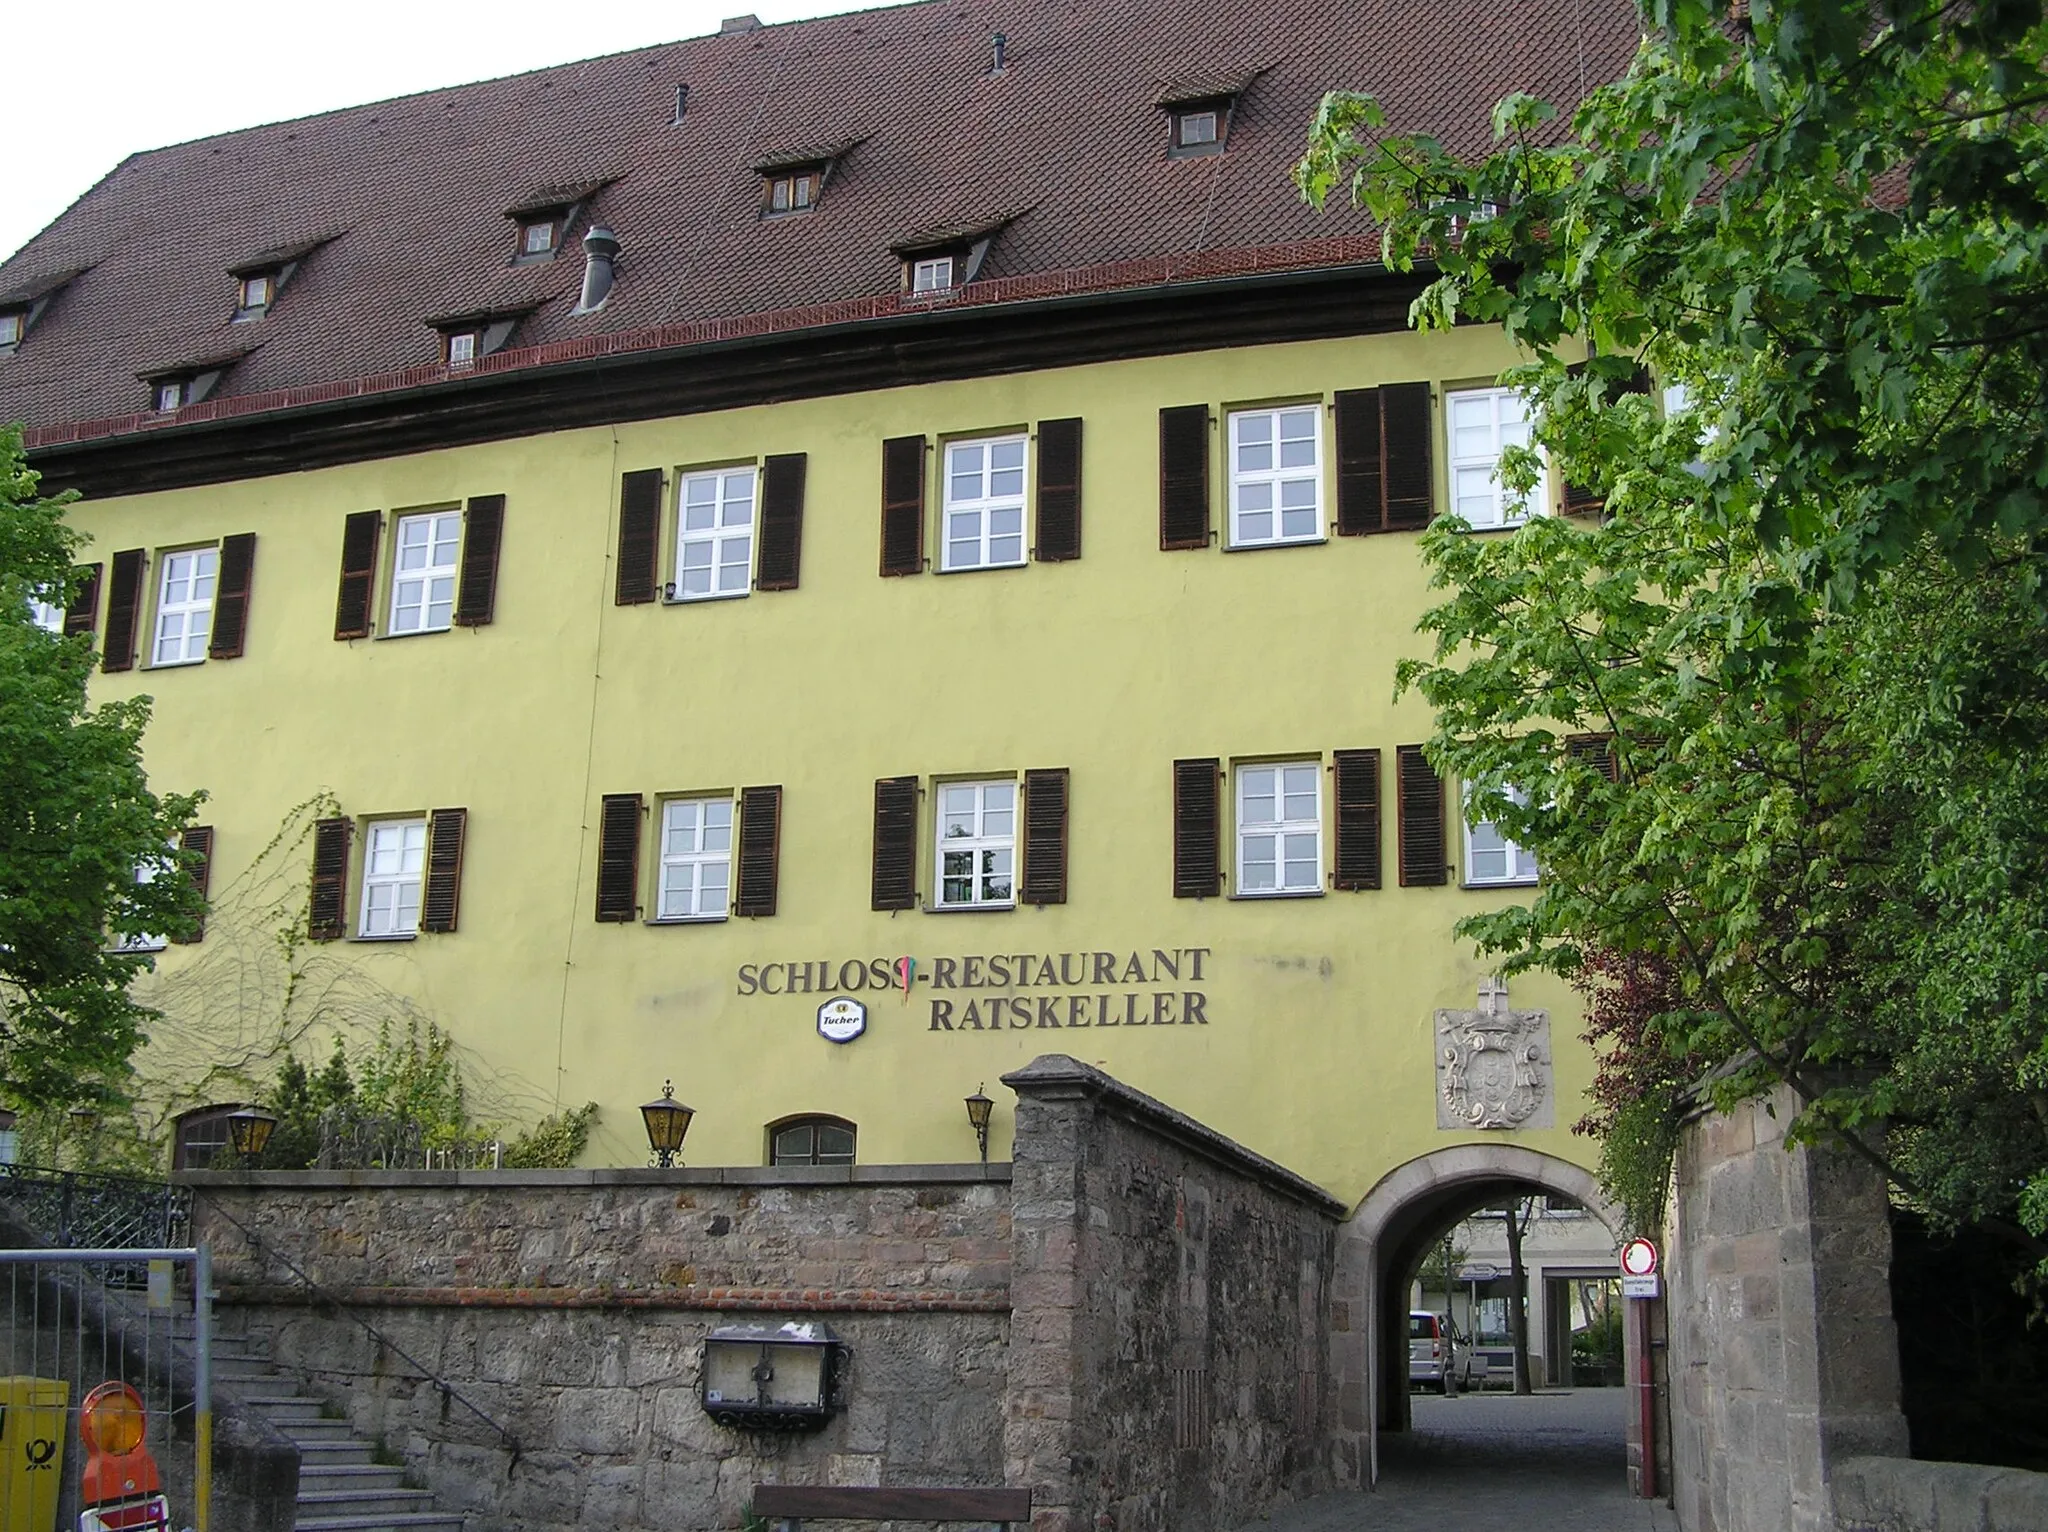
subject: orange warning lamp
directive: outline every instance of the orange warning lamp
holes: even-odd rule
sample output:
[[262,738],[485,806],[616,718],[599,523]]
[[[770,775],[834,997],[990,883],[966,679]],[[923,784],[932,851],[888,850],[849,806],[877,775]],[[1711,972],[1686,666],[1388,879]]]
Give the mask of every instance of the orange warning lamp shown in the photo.
[[145,1405],[139,1393],[125,1382],[107,1381],[92,1389],[80,1406],[80,1433],[87,1455],[81,1483],[81,1501],[89,1507],[117,1501],[157,1495],[162,1490],[158,1469],[144,1444],[146,1420]]

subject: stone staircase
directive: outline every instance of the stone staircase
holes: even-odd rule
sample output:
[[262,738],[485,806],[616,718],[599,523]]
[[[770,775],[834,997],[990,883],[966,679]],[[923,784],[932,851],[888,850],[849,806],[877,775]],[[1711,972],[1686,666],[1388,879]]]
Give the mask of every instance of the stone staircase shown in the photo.
[[[245,1336],[222,1335],[217,1328],[213,1340],[213,1377],[299,1447],[301,1462],[295,1526],[298,1532],[464,1532],[464,1514],[437,1507],[430,1491],[405,1487],[403,1469],[375,1462],[373,1443],[355,1435],[348,1420],[326,1415],[322,1400],[300,1391],[295,1381],[272,1364],[263,1346]],[[180,1339],[190,1339],[190,1319],[180,1320]]]

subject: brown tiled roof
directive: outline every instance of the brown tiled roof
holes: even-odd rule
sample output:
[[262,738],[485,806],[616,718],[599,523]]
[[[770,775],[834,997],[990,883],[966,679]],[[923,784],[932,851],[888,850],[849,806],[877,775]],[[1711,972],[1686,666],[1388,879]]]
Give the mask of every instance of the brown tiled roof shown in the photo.
[[[1374,91],[1397,127],[1433,133],[1455,150],[1482,151],[1492,103],[1518,89],[1564,104],[1624,69],[1637,35],[1628,0],[1163,0],[931,0],[917,4],[706,37],[223,135],[130,157],[0,269],[0,292],[23,292],[75,271],[14,356],[0,360],[0,419],[25,418],[45,441],[151,428],[136,370],[164,357],[214,355],[233,344],[234,281],[251,250],[317,246],[248,339],[261,340],[212,399],[174,417],[180,422],[436,382],[436,342],[421,315],[531,307],[517,350],[484,360],[506,368],[896,313],[902,231],[965,226],[1013,209],[965,303],[1296,266],[1311,247],[1363,261],[1373,232],[1361,212],[1304,208],[1287,178],[1319,98],[1333,86]],[[583,264],[573,237],[557,260],[517,266],[504,211],[544,188],[584,187],[612,176],[585,210],[622,239],[618,286],[596,314],[574,315]],[[1169,159],[1161,94],[1195,80],[1239,79],[1252,70],[1224,154]],[[855,142],[814,209],[801,218],[761,219],[758,164],[794,146]],[[1007,34],[1006,68],[990,72],[991,34]],[[689,85],[687,112],[674,121],[676,85]]]

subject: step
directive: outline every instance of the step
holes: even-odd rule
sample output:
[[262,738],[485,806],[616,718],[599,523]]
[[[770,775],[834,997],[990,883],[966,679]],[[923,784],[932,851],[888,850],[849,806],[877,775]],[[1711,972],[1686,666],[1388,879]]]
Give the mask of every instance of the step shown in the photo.
[[347,1515],[331,1517],[297,1518],[295,1523],[296,1532],[464,1532],[465,1518],[461,1513],[426,1512],[422,1513],[374,1513],[362,1516]]
[[333,1441],[316,1440],[299,1443],[303,1467],[313,1463],[336,1464],[350,1463],[369,1464],[373,1461],[370,1443],[345,1438]]
[[279,1420],[273,1418],[272,1423],[281,1434],[303,1446],[312,1443],[351,1439],[351,1423],[344,1419],[317,1417]]
[[385,1513],[393,1511],[431,1509],[432,1494],[428,1491],[393,1485],[387,1486],[357,1487],[339,1490],[301,1490],[297,1498],[300,1516]]
[[394,1488],[403,1486],[404,1470],[398,1466],[369,1463],[331,1463],[302,1461],[299,1479],[302,1495],[309,1491],[324,1493],[346,1489],[366,1492],[388,1487]]
[[241,1401],[244,1405],[258,1410],[273,1422],[289,1419],[322,1419],[322,1401],[311,1395],[247,1395]]

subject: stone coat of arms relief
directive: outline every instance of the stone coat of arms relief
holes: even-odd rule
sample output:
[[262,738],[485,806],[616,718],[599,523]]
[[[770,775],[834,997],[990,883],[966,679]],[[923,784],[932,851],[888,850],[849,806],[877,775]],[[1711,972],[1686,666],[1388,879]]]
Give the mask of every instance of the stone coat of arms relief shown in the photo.
[[1441,1009],[1435,1012],[1437,1115],[1439,1129],[1453,1130],[1534,1128],[1555,1126],[1548,1011],[1509,1009],[1507,984],[1493,977],[1479,983],[1477,1008],[1469,1011]]

